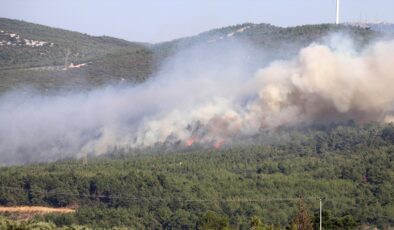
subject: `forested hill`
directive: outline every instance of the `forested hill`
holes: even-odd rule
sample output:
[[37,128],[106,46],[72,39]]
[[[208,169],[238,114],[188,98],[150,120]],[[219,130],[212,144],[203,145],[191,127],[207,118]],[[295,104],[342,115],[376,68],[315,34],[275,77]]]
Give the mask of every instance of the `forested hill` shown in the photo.
[[0,18],[0,46],[2,53],[0,64],[0,69],[8,68],[46,66],[57,65],[64,65],[66,55],[68,58],[67,62],[75,64],[93,59],[121,49],[139,49],[144,47],[144,44],[134,43],[123,40],[105,36],[96,37],[85,34],[45,26],[22,21]]
[[121,226],[138,229],[247,229],[258,224],[262,230],[272,226],[283,229],[290,226],[299,211],[298,197],[303,197],[306,205],[303,214],[307,213],[317,229],[319,203],[317,198],[323,198],[323,229],[354,229],[358,226],[370,227],[377,226],[381,229],[394,225],[394,189],[394,124],[382,125],[372,123],[364,126],[348,125],[279,130],[273,133],[266,133],[255,137],[254,144],[241,147],[229,147],[219,150],[189,149],[179,153],[165,154],[140,154],[126,152],[104,157],[88,159],[87,165],[79,160],[67,160],[55,163],[0,168],[0,205],[45,205],[57,207],[69,206],[78,207],[76,214],[50,215],[36,218],[42,221],[52,222],[59,226],[75,224],[85,225],[94,229]]
[[363,27],[347,25],[319,24],[320,25],[308,25],[292,27],[279,27],[264,23],[258,24],[247,23],[238,25],[226,27],[205,32],[195,36],[179,39],[154,45],[153,48],[159,54],[165,56],[170,56],[175,53],[197,44],[210,46],[219,44],[227,41],[236,40],[244,42],[244,44],[252,46],[262,52],[266,53],[270,60],[281,58],[289,58],[296,54],[300,48],[307,46],[314,42],[325,42],[328,36],[334,34],[339,34],[352,39],[357,47],[362,47],[381,35],[379,32],[372,30],[367,27]]
[[[283,28],[265,24],[244,24],[226,27],[205,32],[195,36],[157,44],[136,43],[104,36],[94,36],[30,23],[22,21],[0,18],[0,93],[17,88],[32,87],[37,89],[41,92],[54,92],[74,90],[90,89],[108,84],[129,83],[139,83],[152,76],[169,57],[195,46],[200,46],[202,50],[220,46],[227,42],[240,41],[243,45],[250,46],[254,52],[249,54],[250,61],[262,66],[269,60],[292,57],[303,47],[313,42],[324,40],[328,35],[339,32],[353,38],[358,47],[363,47],[380,34],[369,29],[346,25],[312,25]],[[221,49],[228,49],[224,45]]]
[[17,88],[33,87],[42,92],[50,90],[57,92],[61,90],[77,90],[91,88],[106,84],[117,83],[121,81],[141,82],[153,72],[153,56],[147,44],[132,42],[106,36],[92,36],[84,34],[11,19],[0,18],[0,93]]

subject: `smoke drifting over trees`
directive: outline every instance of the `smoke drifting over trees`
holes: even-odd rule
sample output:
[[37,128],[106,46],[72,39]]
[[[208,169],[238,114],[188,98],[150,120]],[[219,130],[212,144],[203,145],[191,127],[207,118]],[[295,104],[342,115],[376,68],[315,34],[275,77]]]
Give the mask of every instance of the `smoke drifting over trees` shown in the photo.
[[250,45],[234,41],[217,45],[204,45],[180,52],[164,65],[159,73],[140,85],[132,86],[112,86],[83,93],[52,96],[44,96],[31,92],[14,91],[2,96],[0,100],[0,165],[17,164],[39,161],[50,161],[66,157],[78,157],[88,154],[102,154],[117,148],[131,148],[146,147],[161,143],[175,143],[179,145],[187,146],[197,142],[214,147],[219,147],[222,143],[241,136],[253,135],[267,129],[303,123],[318,123],[352,119],[361,123],[371,121],[390,122],[394,120],[393,104],[394,100],[394,41],[381,41],[370,45],[361,51],[357,51],[351,48],[351,40],[336,36],[325,44],[313,44],[300,50],[298,55],[287,60],[265,61],[261,58],[254,58],[258,52]]

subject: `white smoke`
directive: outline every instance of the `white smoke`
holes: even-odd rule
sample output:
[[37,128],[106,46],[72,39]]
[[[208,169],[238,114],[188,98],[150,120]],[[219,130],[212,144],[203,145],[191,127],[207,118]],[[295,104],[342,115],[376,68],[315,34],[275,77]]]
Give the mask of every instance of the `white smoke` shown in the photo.
[[393,121],[394,85],[394,41],[377,42],[359,53],[352,49],[350,41],[336,38],[331,44],[313,44],[301,50],[298,56],[290,60],[273,62],[268,66],[260,70],[254,69],[255,64],[250,62],[251,47],[233,43],[217,47],[202,46],[177,54],[157,75],[141,85],[133,86],[110,86],[106,88],[78,94],[53,96],[39,96],[33,93],[12,92],[0,97],[0,165],[15,164],[39,161],[51,161],[67,157],[78,157],[88,154],[102,154],[117,148],[135,148],[152,146],[158,143],[170,143],[187,146],[196,142],[216,146],[224,142],[240,136],[255,134],[265,129],[272,129],[279,126],[353,119],[358,122],[378,121],[385,122]]

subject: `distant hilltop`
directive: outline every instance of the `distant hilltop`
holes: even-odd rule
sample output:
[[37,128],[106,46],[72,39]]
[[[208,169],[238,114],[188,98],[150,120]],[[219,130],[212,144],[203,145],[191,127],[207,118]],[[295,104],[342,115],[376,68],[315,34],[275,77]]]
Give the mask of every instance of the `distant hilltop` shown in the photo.
[[364,21],[362,22],[352,22],[344,23],[344,24],[352,26],[356,26],[362,28],[369,28],[376,31],[381,32],[383,32],[394,33],[394,24],[389,22],[379,21]]
[[394,34],[394,26],[390,24],[372,24],[368,26],[343,24],[339,25],[329,24],[307,25],[292,27],[280,27],[263,23],[246,23],[214,29],[192,36],[180,38],[170,41],[154,44],[132,42],[108,36],[93,36],[86,34],[12,19],[0,18],[0,74],[2,78],[0,85],[0,94],[15,88],[21,88],[28,86],[45,93],[74,90],[90,89],[109,84],[140,83],[153,75],[163,63],[181,51],[187,50],[198,45],[200,49],[225,48],[225,43],[237,41],[242,41],[255,48],[247,56],[248,62],[263,65],[270,60],[287,59],[297,54],[301,47],[305,47],[314,42],[323,41],[325,37],[333,33],[340,32],[345,33],[352,37],[358,47],[364,46],[381,34],[381,31],[391,31],[390,34]]

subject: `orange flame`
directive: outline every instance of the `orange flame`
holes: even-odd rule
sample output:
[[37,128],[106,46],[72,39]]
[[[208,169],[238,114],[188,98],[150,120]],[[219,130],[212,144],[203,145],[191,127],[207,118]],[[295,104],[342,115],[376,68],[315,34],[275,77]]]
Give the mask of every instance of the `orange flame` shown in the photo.
[[225,142],[226,141],[222,140],[220,141],[219,141],[215,143],[214,143],[213,147],[216,149],[222,148],[221,147]]
[[193,145],[197,140],[198,139],[194,136],[190,138],[185,141],[186,146],[189,147]]

